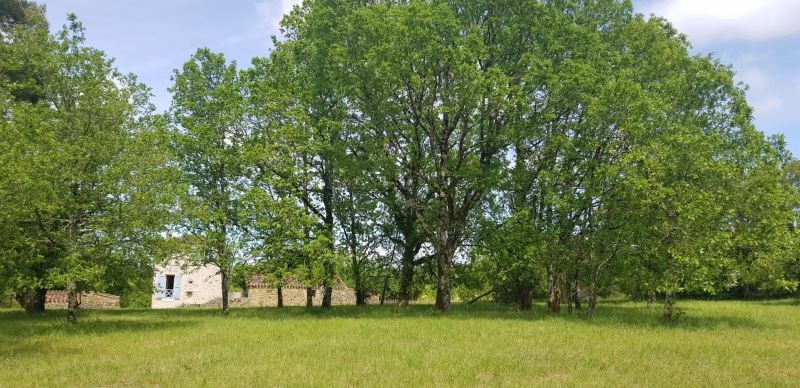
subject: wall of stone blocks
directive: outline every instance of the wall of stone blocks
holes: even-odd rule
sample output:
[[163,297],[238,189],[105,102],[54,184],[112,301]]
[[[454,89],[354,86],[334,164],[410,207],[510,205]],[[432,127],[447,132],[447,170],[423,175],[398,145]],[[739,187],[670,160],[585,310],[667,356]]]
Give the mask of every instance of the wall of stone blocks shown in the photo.
[[[84,292],[79,294],[80,309],[116,309],[120,308],[120,297],[115,295],[93,292]],[[46,298],[45,309],[47,310],[68,309],[68,299],[66,291],[48,291]]]
[[[252,307],[273,307],[277,306],[277,290],[273,288],[254,288],[249,290],[248,298],[243,298],[241,305]],[[283,298],[284,306],[306,306],[306,289],[300,288],[283,288]],[[352,290],[344,290],[334,289],[332,292],[332,305],[355,305],[355,292]],[[322,301],[323,291],[322,287],[315,290],[315,295],[313,299],[314,306],[320,306]]]

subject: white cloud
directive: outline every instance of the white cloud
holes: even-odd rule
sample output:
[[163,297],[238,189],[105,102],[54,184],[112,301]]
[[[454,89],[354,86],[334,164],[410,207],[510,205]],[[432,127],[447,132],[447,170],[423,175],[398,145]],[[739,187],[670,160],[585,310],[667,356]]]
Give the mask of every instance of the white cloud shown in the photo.
[[749,85],[751,90],[760,90],[765,89],[768,85],[769,81],[768,77],[765,72],[757,68],[752,68],[738,75],[738,79],[743,82]]
[[780,81],[771,76],[759,67],[749,66],[744,70],[736,75],[736,80],[743,82],[748,85],[748,99],[751,103],[757,116],[764,117],[781,112],[784,107],[784,99],[786,96],[780,85]]
[[783,109],[784,105],[783,100],[780,98],[775,96],[771,96],[763,99],[757,100],[753,103],[753,108],[756,115],[760,115],[762,116],[770,114],[779,112]]
[[302,3],[302,0],[266,0],[255,5],[255,10],[259,28],[263,30],[268,31],[272,34],[277,34],[279,31],[279,23],[283,16],[291,11],[294,6]]
[[655,0],[641,10],[646,14],[653,14],[664,17],[674,24],[680,31],[688,35],[692,42],[699,45],[723,41],[759,41],[800,35],[800,23],[796,20],[800,12],[800,1],[796,0]]
[[241,33],[229,36],[222,40],[222,44],[226,46],[238,44],[250,40],[262,40],[267,47],[271,47],[271,42],[269,38],[273,35],[280,35],[280,21],[284,15],[290,12],[294,6],[302,3],[302,0],[266,0],[255,4],[253,11],[255,21],[248,26],[246,30]]

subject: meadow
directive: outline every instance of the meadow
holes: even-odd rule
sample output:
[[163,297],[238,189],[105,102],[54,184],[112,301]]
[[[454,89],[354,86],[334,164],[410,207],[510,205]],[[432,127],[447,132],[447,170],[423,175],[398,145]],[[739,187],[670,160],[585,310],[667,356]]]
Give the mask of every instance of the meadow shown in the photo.
[[0,310],[0,386],[107,386],[111,385],[156,386],[470,386],[588,385],[593,386],[717,386],[721,385],[796,386],[800,380],[800,303],[796,300],[767,301],[680,301],[683,314],[676,323],[666,324],[660,320],[660,306],[628,301],[604,301],[593,319],[581,314],[550,315],[540,303],[530,312],[517,312],[511,307],[492,304],[457,305],[447,314],[436,313],[429,305],[415,305],[403,310],[393,306],[335,307],[329,310],[297,308],[233,309],[229,317],[210,309],[81,311],[77,325],[65,324],[63,311],[52,311],[34,317],[17,310]]

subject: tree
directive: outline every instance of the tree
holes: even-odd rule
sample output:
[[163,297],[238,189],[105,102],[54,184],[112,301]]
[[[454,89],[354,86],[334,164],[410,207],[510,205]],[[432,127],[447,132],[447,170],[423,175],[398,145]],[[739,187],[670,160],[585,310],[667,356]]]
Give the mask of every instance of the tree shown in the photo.
[[627,267],[630,274],[639,273],[648,279],[646,288],[665,295],[664,319],[674,319],[674,298],[679,293],[697,291],[714,293],[731,283],[738,250],[742,254],[741,233],[755,237],[758,229],[775,233],[784,229],[791,217],[785,205],[763,207],[784,228],[776,228],[760,221],[752,205],[754,190],[741,191],[743,187],[758,181],[767,197],[781,191],[780,165],[777,150],[752,125],[751,109],[747,105],[742,87],[734,83],[732,70],[711,57],[689,57],[688,43],[663,20],[653,19],[630,25],[636,36],[663,40],[661,45],[638,43],[628,53],[672,60],[656,62],[638,73],[639,82],[651,100],[651,120],[645,121],[634,148],[620,163],[623,175],[620,206],[626,207],[628,228],[635,231],[631,242],[636,248]]
[[246,134],[243,119],[244,100],[236,64],[227,62],[222,54],[216,54],[207,49],[199,49],[180,71],[176,70],[173,78],[174,84],[170,89],[173,94],[173,101],[170,113],[174,127],[171,138],[174,163],[180,171],[179,187],[177,191],[179,218],[174,226],[179,232],[191,237],[190,260],[204,264],[212,264],[218,267],[221,278],[223,313],[227,314],[229,310],[228,290],[232,271],[236,262],[240,259],[243,234],[239,220],[242,197],[248,188],[244,173],[243,153]]
[[[512,51],[510,42],[501,41],[496,33],[500,26],[511,19],[513,5],[510,1],[499,4],[478,3],[450,4],[443,2],[391,4],[387,2],[365,7],[345,23],[348,35],[344,37],[348,72],[347,85],[351,86],[353,110],[361,114],[359,121],[371,131],[372,142],[384,149],[379,174],[393,180],[394,188],[414,211],[420,230],[433,247],[437,276],[437,310],[448,311],[450,304],[451,274],[454,263],[467,236],[467,229],[476,209],[498,181],[504,158],[509,124],[516,116],[518,87],[514,81],[516,70],[502,66],[496,57]],[[414,201],[431,195],[429,201]],[[410,248],[417,243],[408,240]]]
[[[32,91],[33,99],[9,93],[2,97],[6,117],[1,124],[0,145],[4,159],[2,179],[2,227],[8,238],[3,243],[5,261],[2,269],[11,279],[19,301],[28,311],[42,311],[44,293],[50,287],[66,287],[69,297],[67,321],[75,323],[79,292],[88,289],[104,289],[102,278],[121,276],[113,272],[125,266],[122,262],[140,263],[145,258],[137,253],[136,245],[157,235],[152,216],[161,206],[143,206],[142,201],[148,198],[148,189],[134,185],[144,179],[131,174],[142,174],[159,162],[146,153],[135,157],[131,154],[153,130],[149,119],[152,108],[148,101],[149,91],[132,77],[120,74],[103,52],[85,46],[84,30],[74,15],[70,15],[69,24],[54,37],[43,37],[36,52],[42,60],[33,84],[23,80],[3,85],[3,91],[26,89]],[[120,239],[122,229],[132,232],[126,225],[137,225],[139,233]],[[25,43],[23,38],[13,45]]]
[[37,88],[43,81],[43,56],[46,52],[49,25],[45,17],[45,7],[23,0],[1,0],[0,5],[0,35],[3,41],[0,48],[5,55],[0,75],[15,85],[10,91],[16,100],[36,103],[40,97],[37,93]]

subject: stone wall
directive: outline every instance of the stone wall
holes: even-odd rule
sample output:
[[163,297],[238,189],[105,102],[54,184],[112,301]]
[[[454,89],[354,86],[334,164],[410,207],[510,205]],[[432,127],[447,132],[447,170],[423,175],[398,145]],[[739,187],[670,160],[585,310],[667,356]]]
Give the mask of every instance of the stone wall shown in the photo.
[[[235,305],[253,307],[276,307],[278,298],[277,295],[277,289],[272,282],[265,279],[261,275],[256,275],[248,281],[247,297],[239,300]],[[306,286],[301,282],[295,279],[284,279],[282,283],[283,306],[306,306]],[[342,281],[337,279],[333,287],[331,305],[355,305],[355,291],[345,285]],[[321,306],[324,290],[321,286],[313,289],[314,294],[313,301],[313,306]]]
[[[249,290],[248,298],[243,298],[242,305],[253,307],[277,307],[277,288],[253,288]],[[282,288],[284,306],[306,306],[306,288]],[[355,294],[354,290],[348,289],[334,289],[332,292],[332,305],[355,305]],[[324,290],[321,287],[314,290],[313,306],[317,306],[321,305]]]
[[[115,295],[95,292],[83,292],[78,295],[79,305],[79,309],[116,309],[120,308],[120,297]],[[46,297],[45,310],[68,309],[68,296],[66,291],[48,291]]]

